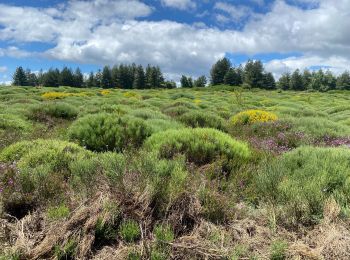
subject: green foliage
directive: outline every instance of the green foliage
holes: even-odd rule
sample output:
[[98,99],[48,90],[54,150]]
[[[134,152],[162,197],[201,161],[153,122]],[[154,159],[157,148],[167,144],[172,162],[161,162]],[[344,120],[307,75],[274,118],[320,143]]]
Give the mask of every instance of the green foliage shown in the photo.
[[151,151],[155,151],[160,158],[165,158],[170,159],[179,154],[184,154],[188,161],[196,163],[197,165],[201,165],[209,163],[221,157],[223,157],[229,162],[233,163],[234,161],[237,163],[249,157],[249,150],[246,144],[233,139],[228,135],[217,130],[206,128],[196,128],[192,129],[170,130],[152,135],[145,143],[145,148]]
[[78,114],[78,110],[73,106],[69,104],[62,102],[56,102],[58,103],[54,103],[42,104],[30,107],[28,114],[28,118],[39,121],[45,121],[49,117],[55,118],[72,119],[76,118]]
[[62,204],[61,205],[54,207],[52,207],[48,208],[47,213],[48,218],[52,220],[56,220],[63,219],[69,216],[70,212],[69,208],[66,205]]
[[77,145],[63,141],[53,140],[39,140],[32,141],[23,141],[12,145],[4,149],[0,154],[0,162],[4,162],[11,163],[16,162],[16,167],[20,173],[12,177],[14,181],[13,191],[8,193],[5,199],[8,202],[21,200],[21,198],[26,198],[34,200],[32,201],[41,200],[44,204],[51,198],[55,198],[63,193],[67,188],[65,184],[72,176],[70,165],[73,162],[89,158],[93,159],[93,154],[89,152]]
[[191,127],[201,127],[214,128],[220,130],[225,130],[225,122],[221,117],[209,112],[201,111],[190,111],[188,112],[183,114],[179,117],[179,121]]
[[23,132],[28,131],[32,128],[31,127],[30,123],[20,117],[21,116],[10,114],[0,114],[0,130],[11,131],[16,131]]
[[99,152],[106,151],[115,151],[120,152],[129,147],[139,147],[147,137],[151,135],[151,131],[145,124],[144,120],[131,117],[119,117],[113,114],[99,113],[100,114],[88,115],[78,119],[69,129],[68,133],[70,140],[78,142],[82,146],[86,147],[87,149]]
[[227,58],[223,58],[216,62],[212,67],[210,72],[211,76],[211,85],[216,85],[223,84],[226,73],[228,72],[231,67],[231,63],[230,62]]
[[286,255],[287,252],[286,252],[288,248],[288,244],[287,243],[283,241],[277,240],[276,242],[275,240],[271,246],[270,259],[273,260],[282,260],[286,259],[287,256]]
[[120,225],[119,232],[120,237],[126,242],[130,243],[134,242],[140,238],[141,233],[139,225],[135,220],[126,220]]
[[318,221],[322,217],[324,204],[327,199],[334,198],[339,205],[345,210],[350,199],[349,184],[350,169],[349,165],[350,155],[350,150],[342,148],[324,148],[302,147],[286,154],[272,162],[267,163],[265,170],[256,176],[255,184],[257,192],[263,197],[265,201],[275,204],[282,208],[281,213],[281,221],[296,225],[301,223],[306,224],[312,224]]
[[74,239],[70,239],[63,247],[57,246],[55,246],[54,251],[55,257],[59,260],[74,259],[77,252],[76,251],[77,243]]
[[170,226],[168,225],[156,225],[154,229],[155,238],[161,243],[163,242],[170,243],[168,242],[173,242],[174,238],[174,233]]

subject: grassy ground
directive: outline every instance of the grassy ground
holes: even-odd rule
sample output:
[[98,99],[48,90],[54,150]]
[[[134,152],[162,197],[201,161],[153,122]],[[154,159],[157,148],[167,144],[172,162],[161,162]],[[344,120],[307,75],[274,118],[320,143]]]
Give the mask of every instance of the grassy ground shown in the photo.
[[199,89],[152,90],[106,90],[96,89],[0,87],[0,226],[0,259],[264,259],[350,259],[349,207],[350,199],[350,94],[346,92],[289,92],[234,89],[224,86]]

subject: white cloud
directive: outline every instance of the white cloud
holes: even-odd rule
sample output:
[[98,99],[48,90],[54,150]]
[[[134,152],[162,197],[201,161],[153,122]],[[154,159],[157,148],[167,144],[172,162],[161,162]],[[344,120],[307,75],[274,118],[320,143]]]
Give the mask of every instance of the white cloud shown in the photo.
[[214,9],[218,10],[225,13],[229,15],[229,17],[219,14],[216,15],[216,19],[220,22],[224,22],[225,23],[230,21],[237,22],[244,18],[246,18],[250,16],[253,12],[252,11],[249,7],[241,5],[237,5],[229,4],[225,2],[217,2],[214,7]]
[[0,73],[5,73],[8,69],[6,66],[0,66]]
[[28,57],[32,54],[31,53],[20,49],[14,46],[9,46],[11,47],[4,48],[0,48],[0,57],[6,56],[8,57],[19,58],[23,58]]
[[[284,53],[293,52],[303,53],[302,57],[298,57],[268,62],[267,67],[276,73],[289,68],[318,65],[332,66],[334,71],[349,68],[350,52],[350,37],[348,33],[350,0],[337,0],[336,6],[333,0],[321,0],[317,8],[305,10],[287,4],[281,0],[276,0],[267,14],[251,14],[251,18],[241,31],[230,29],[223,30],[208,27],[168,21],[157,21],[137,20],[138,17],[146,16],[152,12],[152,8],[137,0],[95,0],[93,1],[71,1],[63,7],[44,9],[11,6],[2,4],[0,8],[0,40],[8,40],[12,42],[31,42],[35,41],[51,43],[55,46],[44,53],[46,57],[62,60],[103,65],[123,62],[150,63],[160,65],[166,73],[174,77],[184,73],[196,76],[206,73],[215,60],[229,52],[251,54],[278,52]],[[19,57],[29,55],[16,47],[10,49],[0,49],[0,56],[10,55]],[[221,8],[230,11],[230,17],[242,18],[241,10]]]
[[162,5],[169,7],[178,9],[183,10],[193,9],[196,8],[196,4],[195,1],[191,0],[161,0]]

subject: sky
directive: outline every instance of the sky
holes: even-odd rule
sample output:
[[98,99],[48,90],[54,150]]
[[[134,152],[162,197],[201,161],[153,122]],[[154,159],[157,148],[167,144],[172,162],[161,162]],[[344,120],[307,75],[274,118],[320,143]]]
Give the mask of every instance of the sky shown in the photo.
[[74,69],[78,66],[86,73],[97,70],[105,65],[130,63],[159,65],[167,78],[177,81],[182,74],[195,77],[209,74],[210,67],[220,58],[228,57],[234,65],[244,64],[248,59],[262,59],[267,71],[272,71],[277,78],[286,71],[309,68],[326,68],[337,74],[350,68],[350,0],[224,0],[220,1],[208,0],[20,0],[0,0],[0,83],[10,83],[15,67],[20,66],[35,71],[67,66]]

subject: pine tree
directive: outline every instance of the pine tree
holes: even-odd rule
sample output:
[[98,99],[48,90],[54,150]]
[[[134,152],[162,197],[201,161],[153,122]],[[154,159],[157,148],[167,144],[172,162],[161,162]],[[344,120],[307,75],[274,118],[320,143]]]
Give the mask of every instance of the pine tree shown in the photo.
[[117,65],[113,66],[113,67],[111,71],[112,81],[112,86],[114,87],[118,87],[116,88],[120,87],[119,74],[119,69]]
[[26,75],[22,67],[21,66],[17,68],[13,76],[13,85],[16,86],[26,86],[27,84],[27,80]]
[[100,88],[102,87],[102,73],[100,69],[99,69],[95,76],[95,87]]
[[302,77],[304,89],[308,89],[310,88],[310,84],[312,79],[312,75],[308,69],[305,69],[303,72]]
[[86,83],[87,87],[90,88],[95,87],[96,83],[95,81],[95,77],[93,72],[90,72],[89,76]]
[[272,73],[270,72],[264,74],[264,79],[263,88],[269,90],[277,89],[276,88],[276,84],[275,79]]
[[303,83],[303,79],[299,69],[296,69],[292,74],[290,80],[290,89],[293,90],[298,91],[303,90],[305,89]]
[[211,85],[216,85],[223,84],[224,82],[224,78],[226,74],[231,67],[231,63],[230,62],[227,58],[223,58],[218,61],[213,65],[210,73],[211,75]]
[[73,86],[79,88],[83,87],[84,83],[84,77],[80,69],[81,68],[77,68],[74,73],[73,78]]
[[139,65],[136,70],[133,84],[133,88],[136,89],[143,89],[145,88],[146,80],[145,73],[143,67],[140,65]]
[[46,87],[58,87],[60,82],[60,71],[58,69],[54,69],[50,68],[49,71],[44,74],[43,79],[43,85]]
[[237,83],[237,76],[236,72],[234,68],[230,68],[227,72],[224,78],[224,84],[226,85],[235,86]]
[[101,85],[102,83],[101,87],[104,88],[111,88],[112,86],[112,77],[110,68],[107,66],[106,65],[103,69],[102,74]]
[[255,61],[249,60],[245,66],[244,73],[244,83],[249,85],[250,87],[263,88],[264,88],[264,70],[263,65],[261,61]]
[[207,79],[206,76],[202,75],[204,76],[200,76],[197,80],[194,81],[194,87],[205,87],[207,83]]
[[282,74],[282,75],[279,80],[277,84],[278,88],[282,89],[283,90],[289,90],[290,86],[290,73],[289,72]]
[[190,78],[188,78],[184,75],[183,74],[180,80],[181,86],[183,88],[189,88],[193,87],[191,85]]
[[66,67],[64,67],[61,72],[60,75],[59,81],[59,85],[64,86],[70,86],[70,87],[74,86],[74,82],[72,70]]

